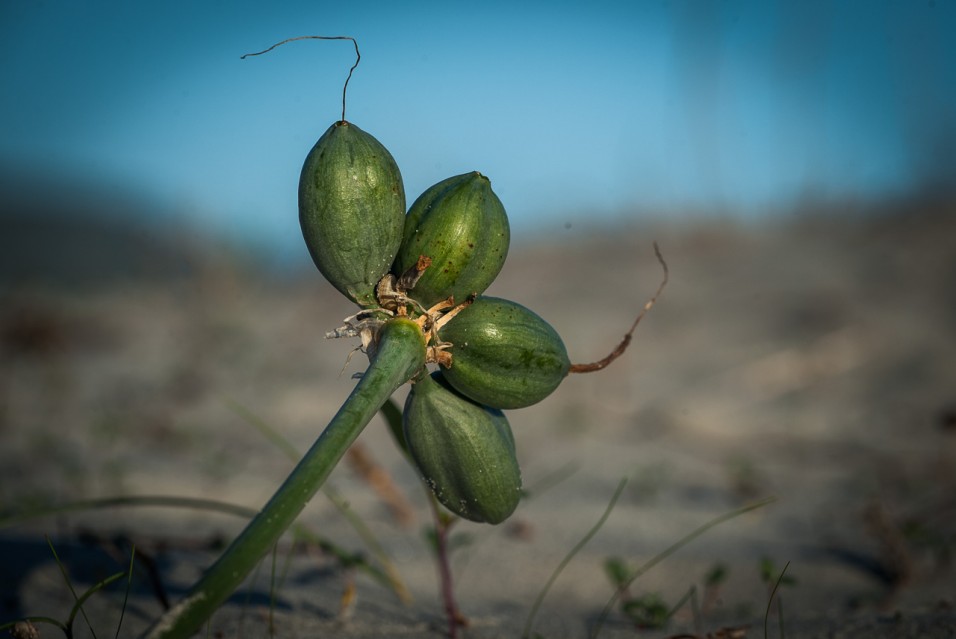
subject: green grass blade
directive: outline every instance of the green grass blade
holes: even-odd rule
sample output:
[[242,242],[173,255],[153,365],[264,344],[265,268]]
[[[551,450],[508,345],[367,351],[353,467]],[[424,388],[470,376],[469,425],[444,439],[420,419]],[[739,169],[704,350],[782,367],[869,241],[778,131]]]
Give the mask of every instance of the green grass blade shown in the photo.
[[364,521],[354,513],[347,503],[330,490],[326,488],[325,493],[339,511],[351,524],[375,557],[382,565],[388,584],[402,603],[409,604],[412,600],[411,594],[384,548]]
[[64,625],[68,638],[73,636],[72,627],[77,609],[81,612],[89,627],[94,638],[96,638],[95,632],[92,627],[82,608],[79,598],[67,571],[65,566],[60,559],[52,542],[49,536],[45,536],[48,545],[54,558],[54,560],[62,575],[66,584],[74,599],[75,604],[67,621]]
[[227,398],[224,400],[227,406],[246,422],[256,428],[259,433],[279,449],[294,463],[300,459],[301,453],[289,439],[285,437],[267,422],[244,406],[233,400]]
[[577,473],[580,467],[576,462],[571,462],[537,479],[533,485],[522,488],[522,499],[529,499],[540,495],[552,489],[572,476]]
[[[258,510],[240,505],[211,499],[160,495],[134,495],[132,496],[115,496],[62,503],[12,514],[0,519],[0,528],[17,524],[39,518],[71,512],[120,507],[163,507],[192,509],[231,515],[248,520],[256,516]],[[306,530],[296,524],[293,529],[299,537],[315,545],[325,552],[334,556],[343,564],[361,570],[386,587],[395,589],[396,575],[390,576],[365,560],[363,557],[347,551],[328,540]]]
[[531,635],[534,619],[546,595],[562,571],[578,552],[584,547],[603,525],[611,513],[627,482],[626,477],[621,481],[601,517],[582,539],[578,542],[560,563],[552,574],[545,586],[539,594],[529,614],[522,635],[523,639],[528,639]]
[[692,601],[692,608],[696,599],[696,585],[691,585],[689,589],[673,607],[667,612],[666,618],[669,622],[672,618],[688,601]]
[[120,632],[125,615],[132,583],[134,565],[136,550],[134,545],[131,550],[127,581],[122,608],[114,639],[119,639]]
[[[768,635],[768,622],[772,603],[775,595],[783,580],[791,561],[788,561],[777,578],[769,597],[764,620],[764,637],[767,639]],[[782,609],[780,615],[780,625],[781,639],[783,639],[784,633]]]
[[212,499],[159,495],[135,495],[133,496],[112,496],[101,498],[74,501],[38,508],[34,508],[0,517],[0,528],[11,526],[42,517],[62,514],[70,512],[121,507],[168,507],[209,511],[246,518],[254,516],[257,511],[247,507]]
[[[126,571],[121,571],[107,577],[92,586],[81,595],[76,601],[71,611],[66,624],[68,628],[72,628],[75,618],[78,613],[83,615],[89,626],[90,623],[82,609],[82,605],[93,595],[114,582],[119,580],[127,575]],[[96,636],[91,625],[91,631],[94,637]]]

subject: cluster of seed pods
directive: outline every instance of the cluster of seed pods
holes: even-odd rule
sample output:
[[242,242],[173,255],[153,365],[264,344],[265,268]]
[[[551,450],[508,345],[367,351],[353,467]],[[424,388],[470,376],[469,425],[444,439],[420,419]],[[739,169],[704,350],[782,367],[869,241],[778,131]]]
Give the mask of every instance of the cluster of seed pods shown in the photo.
[[[320,273],[360,309],[327,335],[359,337],[371,363],[347,399],[277,491],[177,605],[164,614],[148,631],[149,638],[178,639],[194,635],[279,540],[389,396],[408,381],[412,384],[402,414],[402,445],[439,502],[455,515],[477,522],[501,523],[515,511],[521,495],[521,479],[512,430],[502,410],[529,406],[549,396],[569,372],[599,371],[625,350],[637,325],[667,283],[667,266],[657,251],[665,279],[614,351],[594,364],[571,364],[561,338],[549,324],[519,303],[483,295],[500,272],[509,250],[510,230],[507,215],[488,178],[475,171],[447,178],[426,190],[407,211],[402,175],[392,155],[378,140],[345,119],[346,79],[342,94],[342,118],[331,125],[306,156],[299,182],[299,215],[305,243]],[[246,57],[264,54],[287,42],[307,39],[352,41],[357,56],[348,78],[361,60],[356,40],[348,36],[304,36],[288,39]],[[454,603],[446,600],[455,627]]]
[[406,211],[401,174],[391,154],[372,136],[345,120],[334,123],[313,147],[304,164],[299,187],[300,221],[306,243],[319,271],[337,289],[362,308],[334,335],[358,334],[373,357],[377,332],[396,318],[412,319],[421,327],[433,373],[426,368],[413,381],[403,412],[404,442],[418,470],[439,501],[453,513],[472,521],[500,523],[514,511],[520,498],[521,483],[513,436],[503,409],[521,408],[541,401],[556,388],[572,366],[558,332],[536,314],[516,302],[482,295],[499,274],[509,250],[510,228],[505,210],[486,176],[473,172],[447,178],[424,191]]

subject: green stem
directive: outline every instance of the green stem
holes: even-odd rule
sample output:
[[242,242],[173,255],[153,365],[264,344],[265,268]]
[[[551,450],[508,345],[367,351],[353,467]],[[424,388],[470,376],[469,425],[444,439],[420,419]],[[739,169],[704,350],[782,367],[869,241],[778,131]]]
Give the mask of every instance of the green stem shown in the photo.
[[353,391],[321,435],[270,500],[194,586],[187,597],[163,616],[146,635],[151,638],[173,639],[191,637],[241,584],[259,561],[274,545],[318,490],[349,447],[393,392],[416,375],[424,365],[425,351],[422,333],[416,324],[406,319],[396,319],[388,322],[382,327],[374,358]]

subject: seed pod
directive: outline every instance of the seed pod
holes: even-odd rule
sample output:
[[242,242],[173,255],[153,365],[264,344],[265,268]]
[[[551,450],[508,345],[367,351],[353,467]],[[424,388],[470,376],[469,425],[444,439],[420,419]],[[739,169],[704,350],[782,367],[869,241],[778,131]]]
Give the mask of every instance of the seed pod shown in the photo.
[[450,385],[464,395],[481,404],[502,409],[522,408],[537,403],[554,391],[567,374],[571,365],[563,341],[550,324],[522,305],[503,299],[491,297],[479,297],[444,326],[440,332],[441,339],[451,343],[451,366],[442,370]]
[[503,413],[468,400],[449,387],[439,371],[414,383],[406,401],[403,417],[404,435],[410,453],[424,479],[440,502],[455,514],[472,521],[496,524],[505,520],[516,509],[520,496],[521,481],[512,431]]
[[482,293],[496,278],[506,258],[510,241],[510,229],[505,209],[491,188],[490,180],[476,171],[446,179],[427,189],[412,205],[405,220],[403,241],[392,272],[400,275],[412,267],[423,254],[431,259],[431,265],[415,285],[412,296],[427,308],[453,295],[460,302],[470,295]]
[[405,193],[399,168],[388,150],[372,136],[344,120],[335,123],[324,133],[307,156],[300,176],[299,191],[300,225],[310,253],[318,269],[334,287],[361,306],[367,308],[378,306],[374,288],[389,269],[401,243],[405,214]]

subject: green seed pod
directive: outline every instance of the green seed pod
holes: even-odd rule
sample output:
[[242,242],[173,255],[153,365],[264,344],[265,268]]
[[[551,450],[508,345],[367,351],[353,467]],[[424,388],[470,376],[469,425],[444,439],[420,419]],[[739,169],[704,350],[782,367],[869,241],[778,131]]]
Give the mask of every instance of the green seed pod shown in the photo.
[[440,331],[441,340],[451,343],[451,367],[443,369],[449,384],[464,395],[479,403],[501,409],[521,408],[537,403],[554,391],[568,373],[571,364],[563,342],[552,326],[527,308],[511,301],[492,297],[480,297],[454,317]]
[[367,308],[378,306],[374,288],[390,268],[401,243],[405,214],[405,193],[399,168],[388,150],[372,136],[351,123],[340,121],[331,125],[308,154],[301,172],[299,187],[299,203],[300,225],[310,253],[320,272],[338,290],[361,306]]
[[496,524],[505,520],[516,508],[520,497],[521,481],[513,434],[504,413],[472,402],[449,387],[439,371],[414,383],[406,401],[403,417],[404,434],[408,449],[419,470],[438,500],[452,512],[468,520]]
[[405,220],[403,241],[392,272],[400,275],[412,267],[423,254],[431,259],[432,263],[415,285],[411,295],[427,308],[451,296],[460,302],[472,294],[480,294],[494,281],[504,264],[510,241],[510,229],[505,209],[491,188],[490,180],[476,171],[446,179],[427,189],[412,205]]

